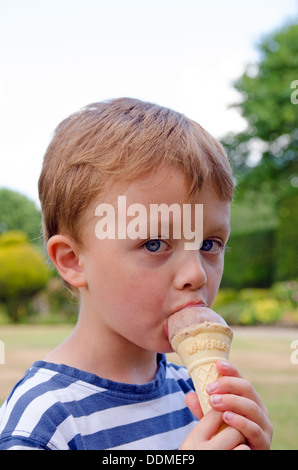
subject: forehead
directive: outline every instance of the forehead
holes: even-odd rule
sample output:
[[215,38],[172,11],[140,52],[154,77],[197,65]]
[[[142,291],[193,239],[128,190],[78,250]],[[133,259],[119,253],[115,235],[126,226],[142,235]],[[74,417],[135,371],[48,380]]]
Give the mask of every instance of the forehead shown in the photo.
[[[155,203],[168,203],[173,202],[182,204],[186,202],[186,194],[187,194],[184,175],[181,171],[174,169],[162,169],[141,177],[132,182],[124,189],[124,193],[131,202],[154,204]],[[132,201],[135,199],[140,199],[138,200]]]
[[204,223],[210,222],[214,225],[225,226],[226,230],[229,230],[230,224],[230,209],[231,203],[228,201],[220,200],[215,193],[211,185],[205,184],[201,190],[196,192],[191,201],[187,199],[188,190],[183,172],[174,168],[162,169],[143,176],[126,185],[115,185],[111,194],[110,194],[115,204],[119,195],[125,195],[127,200],[127,204],[142,204],[147,207],[151,204],[160,204],[164,203],[168,205],[175,204],[183,205],[188,203],[195,204],[203,204],[204,218]]
[[[154,226],[161,224],[160,229],[166,224],[172,230],[176,224],[184,230],[185,226],[192,229],[198,226],[202,227],[204,237],[218,236],[224,240],[228,239],[230,231],[230,202],[219,200],[211,186],[205,184],[202,190],[196,192],[191,201],[187,198],[188,190],[183,172],[175,169],[169,171],[161,170],[139,178],[129,183],[113,183],[112,190],[108,190],[97,197],[94,206],[87,211],[83,232],[84,238],[96,233],[94,229],[100,217],[107,214],[96,211],[100,205],[109,206],[109,213],[113,219],[117,231],[119,224],[128,224],[133,220],[137,226],[143,230],[143,225],[151,228],[151,221]],[[162,210],[163,215],[158,214],[153,210],[154,205],[159,207],[166,206]],[[203,220],[200,210],[198,211],[197,205],[203,205]],[[185,210],[184,204],[191,206],[190,212]],[[113,206],[111,213],[110,206]],[[175,210],[172,209],[175,204]]]

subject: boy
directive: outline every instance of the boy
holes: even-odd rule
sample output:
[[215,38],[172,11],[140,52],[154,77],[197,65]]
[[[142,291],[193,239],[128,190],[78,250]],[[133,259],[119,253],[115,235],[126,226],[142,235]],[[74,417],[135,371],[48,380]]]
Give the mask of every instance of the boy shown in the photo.
[[[184,368],[168,364],[164,354],[171,350],[166,333],[166,324],[170,315],[186,306],[211,306],[217,294],[223,270],[224,250],[229,234],[230,205],[233,192],[233,179],[227,158],[221,146],[200,126],[177,112],[152,104],[132,99],[124,98],[90,105],[66,119],[59,125],[47,150],[39,182],[39,191],[42,209],[44,234],[49,256],[66,284],[81,299],[78,323],[70,337],[42,361],[36,362],[14,389],[0,411],[0,448],[5,449],[245,449],[267,449],[270,445],[272,431],[266,410],[253,388],[230,363],[218,362],[217,367],[223,377],[210,386],[210,402],[213,409],[203,418],[191,381]],[[150,213],[157,205],[161,208],[173,208],[166,224]],[[202,229],[204,238],[197,249],[186,249],[185,242]],[[203,204],[203,221],[197,221],[198,213],[192,209]],[[216,434],[223,420],[231,426]],[[175,209],[185,209],[188,203],[188,218]],[[180,234],[175,230],[181,221]]]

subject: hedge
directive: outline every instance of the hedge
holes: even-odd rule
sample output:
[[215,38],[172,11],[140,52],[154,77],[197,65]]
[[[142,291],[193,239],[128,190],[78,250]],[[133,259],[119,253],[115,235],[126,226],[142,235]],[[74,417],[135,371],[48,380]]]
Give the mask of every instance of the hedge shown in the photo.
[[225,268],[222,283],[222,287],[236,288],[238,289],[248,287],[270,287],[274,282],[281,281],[287,281],[298,278],[298,188],[288,188],[280,200],[277,208],[278,212],[278,224],[276,228],[271,228],[252,231],[249,233],[241,233],[231,234],[225,257]]
[[274,281],[274,270],[275,260],[274,256],[275,244],[275,231],[271,229],[242,234],[231,235],[225,257],[225,264],[224,273],[222,281],[222,287],[232,287],[236,288],[251,287],[270,287]]
[[298,276],[298,188],[293,188],[291,192],[284,195],[279,204],[279,225],[277,230],[276,243],[276,280],[279,281],[294,279]]

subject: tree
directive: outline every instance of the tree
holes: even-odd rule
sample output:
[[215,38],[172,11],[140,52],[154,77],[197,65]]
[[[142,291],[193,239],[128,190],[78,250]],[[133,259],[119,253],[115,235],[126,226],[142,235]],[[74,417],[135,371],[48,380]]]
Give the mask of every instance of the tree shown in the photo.
[[[298,105],[295,99],[298,93],[296,89],[298,77],[298,24],[288,25],[276,32],[270,34],[259,43],[260,61],[256,64],[249,65],[242,76],[234,84],[235,88],[241,95],[240,101],[231,106],[238,108],[247,123],[245,131],[236,135],[232,133],[222,138],[222,142],[236,166],[236,172],[243,181],[243,187],[250,187],[262,189],[262,184],[273,186],[275,191],[289,184],[296,185],[295,175],[298,174]],[[260,159],[257,165],[251,165],[251,156],[257,152]]]
[[39,249],[28,241],[28,237],[25,233],[18,231],[8,231],[0,235],[0,300],[4,301],[7,307],[8,313],[13,322],[18,322],[22,311],[26,313],[26,302],[35,294],[46,285],[49,278],[49,269],[46,264],[43,256]]
[[[298,256],[296,238],[298,219],[298,52],[298,24],[290,24],[264,37],[258,47],[260,54],[260,62],[248,66],[243,74],[234,84],[235,88],[240,94],[240,100],[232,106],[237,108],[246,121],[247,125],[246,129],[238,134],[231,133],[223,137],[222,142],[234,165],[234,172],[237,180],[236,201],[232,208],[232,236],[230,240],[233,256],[226,258],[224,280],[238,286],[243,284],[257,286],[268,285],[275,280],[292,280],[298,277]],[[258,155],[258,161],[252,158]],[[243,263],[246,268],[241,270]]]
[[15,191],[10,190],[6,188],[0,188],[0,233],[10,230],[20,230],[26,233],[31,241],[39,242],[40,239],[41,231],[41,214],[33,202],[25,196]]

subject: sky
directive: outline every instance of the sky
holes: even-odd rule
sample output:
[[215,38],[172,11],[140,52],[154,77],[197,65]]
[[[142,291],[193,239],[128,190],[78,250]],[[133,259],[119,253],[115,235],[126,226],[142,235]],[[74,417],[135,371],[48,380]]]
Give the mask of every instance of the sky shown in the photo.
[[245,122],[235,109],[228,109],[229,105],[238,101],[239,97],[232,84],[244,71],[246,66],[259,60],[257,45],[265,35],[278,29],[290,21],[298,20],[298,0],[158,0],[0,0],[0,186],[21,192],[38,204],[37,184],[44,154],[54,129],[65,117],[89,103],[115,97],[128,96],[150,101],[172,108],[197,121],[218,139],[230,131],[235,132],[245,129]]

